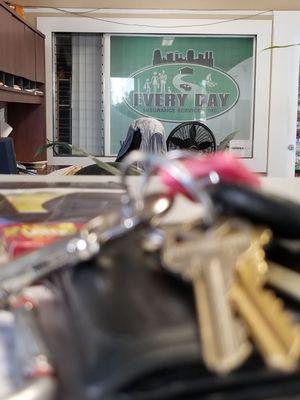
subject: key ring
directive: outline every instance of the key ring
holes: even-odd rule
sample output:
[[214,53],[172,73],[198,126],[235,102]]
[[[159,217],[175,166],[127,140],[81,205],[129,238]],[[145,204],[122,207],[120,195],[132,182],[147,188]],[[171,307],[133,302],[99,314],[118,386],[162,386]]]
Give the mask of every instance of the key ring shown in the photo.
[[[143,207],[143,199],[145,195],[146,189],[149,183],[151,176],[159,169],[168,173],[178,183],[183,186],[193,200],[202,204],[205,210],[203,218],[204,223],[211,225],[215,218],[215,210],[212,200],[204,189],[207,184],[217,183],[220,180],[218,174],[214,171],[207,177],[198,181],[196,186],[195,184],[195,180],[185,166],[180,163],[180,159],[189,157],[190,159],[192,157],[190,153],[179,151],[169,153],[169,157],[163,157],[139,151],[133,151],[125,159],[122,167],[121,182],[127,194],[127,198],[124,198],[127,203],[126,205],[131,209]],[[128,179],[128,169],[135,163],[140,161],[144,162],[146,166],[145,173],[141,176],[142,180],[138,196],[134,196],[128,184],[127,177]]]
[[[239,160],[231,153],[227,152],[218,152],[214,154],[210,154],[204,157],[195,152],[179,151],[174,151],[169,153],[167,158],[180,159],[182,163],[189,171],[195,180],[195,183],[209,176],[210,180],[210,183],[218,183],[219,178],[223,181],[233,182],[237,184],[246,185],[256,188],[260,186],[260,182],[257,176],[252,172]],[[163,182],[165,184],[175,193],[179,191],[184,194],[185,191],[183,187],[180,188],[180,182],[176,182],[166,171],[162,171],[160,175]]]

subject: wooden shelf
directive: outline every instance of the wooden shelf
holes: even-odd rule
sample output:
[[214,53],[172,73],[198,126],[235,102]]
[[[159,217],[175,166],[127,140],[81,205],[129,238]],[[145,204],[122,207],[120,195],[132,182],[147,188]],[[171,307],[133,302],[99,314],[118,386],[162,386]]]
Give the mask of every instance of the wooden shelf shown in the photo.
[[36,94],[28,92],[23,90],[19,90],[7,87],[0,86],[0,101],[7,102],[22,103],[37,104],[41,104],[43,100],[44,95],[42,94]]
[[[0,87],[0,102],[3,103],[6,110],[7,123],[12,126],[13,130],[10,135],[13,139],[16,156],[17,159],[25,161],[38,161],[46,158],[46,151],[35,159],[35,152],[37,148],[46,144],[46,120],[45,97],[43,93],[45,90],[45,60],[44,35],[32,27],[12,10],[1,0],[0,1],[0,82],[4,83]],[[33,92],[27,91],[27,89],[40,90],[40,94]]]

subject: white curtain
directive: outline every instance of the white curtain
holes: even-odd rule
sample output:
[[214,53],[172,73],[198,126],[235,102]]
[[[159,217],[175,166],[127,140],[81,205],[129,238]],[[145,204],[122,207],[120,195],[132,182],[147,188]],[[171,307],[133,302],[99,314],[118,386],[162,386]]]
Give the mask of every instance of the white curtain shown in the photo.
[[103,115],[102,88],[102,67],[101,34],[74,34],[72,36],[72,144],[94,155],[104,155]]

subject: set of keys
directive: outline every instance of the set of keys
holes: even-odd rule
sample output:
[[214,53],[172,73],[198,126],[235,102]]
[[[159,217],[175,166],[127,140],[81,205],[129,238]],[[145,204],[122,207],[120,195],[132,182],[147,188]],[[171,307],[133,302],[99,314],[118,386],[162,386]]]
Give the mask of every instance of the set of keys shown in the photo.
[[193,287],[196,310],[199,328],[200,346],[203,360],[208,369],[218,374],[227,374],[242,365],[249,358],[254,344],[267,366],[285,372],[291,372],[297,368],[300,357],[300,326],[294,322],[292,316],[285,309],[282,301],[270,290],[265,287],[266,283],[274,284],[276,288],[288,291],[286,281],[278,276],[284,267],[270,265],[266,260],[264,247],[271,240],[271,232],[266,229],[254,228],[248,224],[234,219],[228,219],[206,230],[194,227],[178,232],[167,233],[162,250],[162,264],[171,273],[190,282]]

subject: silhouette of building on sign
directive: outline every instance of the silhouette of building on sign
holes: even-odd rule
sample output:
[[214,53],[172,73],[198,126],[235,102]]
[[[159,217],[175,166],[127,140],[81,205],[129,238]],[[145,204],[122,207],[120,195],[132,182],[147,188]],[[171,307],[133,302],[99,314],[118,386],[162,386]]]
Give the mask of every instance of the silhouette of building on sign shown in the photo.
[[195,51],[192,49],[188,49],[185,55],[177,51],[168,53],[164,56],[162,56],[160,48],[153,51],[153,65],[157,65],[175,63],[186,63],[202,65],[210,67],[214,67],[214,60],[212,51],[207,51],[203,53],[199,53],[197,57],[195,57]]

